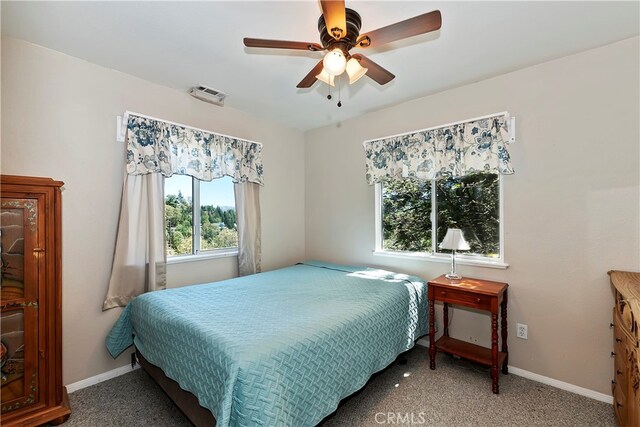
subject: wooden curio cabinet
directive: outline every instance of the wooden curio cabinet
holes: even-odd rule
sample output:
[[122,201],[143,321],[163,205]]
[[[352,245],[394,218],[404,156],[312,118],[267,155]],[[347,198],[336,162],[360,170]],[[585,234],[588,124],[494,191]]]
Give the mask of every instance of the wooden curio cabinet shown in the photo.
[[63,183],[52,179],[2,175],[0,179],[0,244],[1,266],[0,301],[1,314],[0,321],[1,406],[0,421],[1,426],[29,426],[47,423],[60,424],[68,419],[70,412],[66,390],[62,385],[61,260],[61,188]]

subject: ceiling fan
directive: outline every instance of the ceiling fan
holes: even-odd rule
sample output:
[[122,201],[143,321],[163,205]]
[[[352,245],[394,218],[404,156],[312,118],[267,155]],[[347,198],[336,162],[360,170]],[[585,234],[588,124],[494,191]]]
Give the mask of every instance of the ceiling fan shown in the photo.
[[427,13],[360,35],[361,17],[356,11],[346,8],[343,0],[321,0],[322,14],[318,21],[318,28],[322,45],[315,43],[307,42],[244,38],[244,43],[246,47],[302,50],[315,51],[328,51],[324,57],[298,84],[297,88],[310,88],[318,79],[334,87],[336,76],[340,75],[346,71],[349,77],[349,83],[352,84],[366,74],[380,85],[384,85],[395,78],[394,74],[372,61],[362,54],[350,54],[351,48],[361,48],[378,47],[394,41],[438,30],[441,26],[441,14],[438,10]]

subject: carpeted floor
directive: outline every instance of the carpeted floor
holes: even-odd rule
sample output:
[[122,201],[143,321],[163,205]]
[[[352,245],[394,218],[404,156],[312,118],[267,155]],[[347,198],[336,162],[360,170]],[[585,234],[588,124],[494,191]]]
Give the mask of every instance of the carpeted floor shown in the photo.
[[[486,368],[447,356],[438,355],[436,371],[429,370],[427,349],[417,346],[406,354],[408,362],[405,366],[395,363],[384,371],[374,376],[361,391],[343,401],[338,410],[323,421],[322,427],[398,425],[453,426],[615,426],[611,405],[567,392],[513,375],[500,376],[500,395],[492,395],[490,378]],[[190,426],[189,422],[148,375],[140,369],[119,377],[76,392],[70,395],[72,414],[65,427],[84,426]]]

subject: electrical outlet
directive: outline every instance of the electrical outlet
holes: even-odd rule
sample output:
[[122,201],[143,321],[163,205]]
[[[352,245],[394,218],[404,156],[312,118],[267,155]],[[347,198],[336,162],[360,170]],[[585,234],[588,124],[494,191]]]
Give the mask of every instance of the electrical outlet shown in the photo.
[[517,337],[520,338],[525,339],[526,341],[528,334],[528,325],[524,324],[517,323]]

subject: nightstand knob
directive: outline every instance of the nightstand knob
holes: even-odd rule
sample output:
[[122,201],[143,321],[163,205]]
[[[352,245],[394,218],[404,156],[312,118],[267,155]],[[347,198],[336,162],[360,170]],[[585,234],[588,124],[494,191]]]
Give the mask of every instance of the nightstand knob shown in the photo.
[[480,303],[481,301],[481,299],[479,298],[475,298],[476,302],[476,303]]
[[615,352],[611,352],[611,357],[613,357],[617,354]]
[[442,291],[439,293],[443,296],[447,295],[446,294],[446,291]]
[[612,323],[611,322],[609,326],[611,327],[609,328],[612,328],[614,327],[614,324]]
[[615,341],[617,342],[621,342],[622,340],[618,338],[616,338]]

